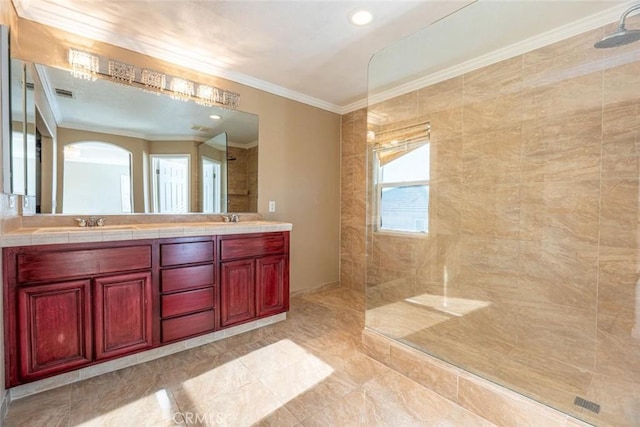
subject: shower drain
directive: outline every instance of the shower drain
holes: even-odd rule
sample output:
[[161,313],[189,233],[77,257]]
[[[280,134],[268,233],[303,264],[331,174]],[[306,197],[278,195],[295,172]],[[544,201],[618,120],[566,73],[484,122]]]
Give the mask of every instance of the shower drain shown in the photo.
[[601,408],[600,405],[594,402],[585,399],[578,396],[575,397],[574,404],[576,405],[586,409],[595,413],[599,413]]

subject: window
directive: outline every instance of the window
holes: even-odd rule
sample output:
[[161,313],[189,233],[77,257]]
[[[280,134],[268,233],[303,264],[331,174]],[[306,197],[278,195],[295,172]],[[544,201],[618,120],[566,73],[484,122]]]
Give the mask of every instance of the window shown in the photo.
[[419,233],[428,233],[428,225],[430,160],[430,143],[424,142],[408,143],[381,149],[376,152],[377,169],[378,173],[376,185],[377,203],[377,231],[385,231]]

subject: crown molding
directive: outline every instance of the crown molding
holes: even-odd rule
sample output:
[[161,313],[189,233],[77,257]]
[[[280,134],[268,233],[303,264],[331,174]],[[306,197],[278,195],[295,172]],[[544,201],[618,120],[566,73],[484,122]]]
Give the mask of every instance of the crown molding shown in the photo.
[[247,149],[253,148],[258,146],[258,141],[254,141],[246,144],[232,141],[228,141],[226,146],[242,149],[249,150]]
[[120,136],[145,140],[151,142],[160,142],[164,141],[175,142],[205,142],[206,138],[196,136],[174,135],[150,135],[143,133],[119,129],[115,129],[106,127],[101,127],[94,125],[87,125],[78,123],[66,122],[62,122],[57,124],[59,128],[103,134]]
[[240,73],[232,71],[210,61],[185,55],[171,46],[163,45],[157,39],[147,38],[141,42],[122,37],[111,31],[103,30],[105,22],[59,5],[49,3],[47,9],[32,5],[28,0],[13,0],[18,16],[89,38],[111,44],[218,77],[331,112],[342,115],[478,69],[562,40],[616,21],[624,11],[633,3],[627,2],[563,26],[532,37],[506,47],[472,59],[457,65],[370,95],[370,96],[343,106],[338,105]]
[[340,110],[339,114],[343,115],[360,109],[365,108],[368,106],[368,102],[367,98],[364,98],[341,107]]
[[363,99],[343,107],[342,115],[378,103],[461,75],[522,54],[603,26],[618,21],[621,13],[628,8],[629,4],[625,3],[579,20],[565,26],[548,31],[503,48],[475,58],[454,66],[399,85],[387,90],[372,94],[367,99]]
[[133,40],[120,36],[112,30],[104,30],[113,26],[102,20],[53,3],[48,3],[46,8],[41,8],[38,3],[32,4],[25,0],[13,0],[19,18],[30,20],[84,37],[110,44],[195,70],[213,76],[222,78],[256,89],[331,112],[341,114],[342,108],[337,105],[269,82],[227,69],[211,61],[186,55],[184,51],[179,51],[172,46],[164,44],[157,38],[149,37],[142,40]]

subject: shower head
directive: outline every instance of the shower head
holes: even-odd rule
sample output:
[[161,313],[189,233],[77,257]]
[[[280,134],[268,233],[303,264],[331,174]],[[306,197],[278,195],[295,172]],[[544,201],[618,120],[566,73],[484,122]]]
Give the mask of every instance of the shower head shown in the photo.
[[630,13],[636,10],[640,10],[640,3],[631,7],[624,12],[619,20],[617,30],[613,33],[604,37],[604,38],[594,44],[594,48],[611,48],[621,46],[640,40],[640,30],[627,30],[625,27],[625,19]]
[[629,44],[636,41],[640,40],[640,30],[630,30],[622,29],[604,37],[603,39],[595,43],[594,46],[596,48],[611,48]]

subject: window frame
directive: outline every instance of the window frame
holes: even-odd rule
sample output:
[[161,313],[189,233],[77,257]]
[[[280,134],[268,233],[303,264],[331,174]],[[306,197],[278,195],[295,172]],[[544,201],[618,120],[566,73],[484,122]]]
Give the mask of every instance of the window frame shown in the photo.
[[[382,228],[381,208],[382,202],[382,190],[385,188],[399,188],[415,186],[425,186],[430,190],[430,173],[428,179],[412,181],[386,182],[382,183],[382,168],[379,157],[375,152],[373,158],[375,170],[375,182],[374,186],[375,202],[375,213],[374,232],[385,235],[397,235],[413,237],[427,237],[429,234],[429,222],[430,216],[429,209],[430,203],[427,204],[426,220],[427,232],[403,230],[389,229]],[[431,149],[429,139],[423,143],[429,146],[429,154]]]

